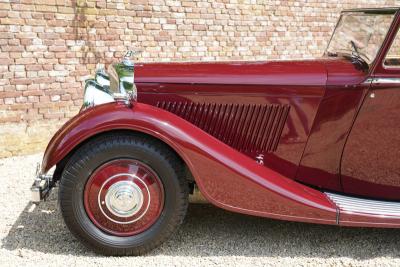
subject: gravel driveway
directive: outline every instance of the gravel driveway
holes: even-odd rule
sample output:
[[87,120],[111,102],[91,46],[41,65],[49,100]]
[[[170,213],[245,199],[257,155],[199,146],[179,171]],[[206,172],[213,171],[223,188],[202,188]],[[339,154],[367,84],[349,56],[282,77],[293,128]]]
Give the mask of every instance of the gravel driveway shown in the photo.
[[29,188],[32,182],[36,163],[41,159],[41,155],[32,155],[28,156],[0,159],[0,266],[41,265],[45,266],[64,265],[74,265],[87,266],[87,264],[113,266],[166,266],[239,265],[251,265],[256,266],[275,265],[286,266],[291,265],[334,266],[338,265],[355,266],[375,265],[400,266],[400,230],[387,229],[345,228],[279,221],[253,217],[228,212],[206,204],[191,204],[184,224],[170,240],[145,257],[105,257],[97,255],[84,247],[69,233],[64,224],[57,205],[57,189],[53,192],[50,200],[35,207],[29,202],[30,196]]

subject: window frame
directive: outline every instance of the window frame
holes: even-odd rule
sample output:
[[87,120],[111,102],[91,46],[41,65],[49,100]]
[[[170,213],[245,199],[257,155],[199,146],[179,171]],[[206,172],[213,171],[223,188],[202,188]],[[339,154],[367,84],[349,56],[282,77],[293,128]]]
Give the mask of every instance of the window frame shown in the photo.
[[382,65],[383,69],[394,70],[400,70],[400,46],[399,49],[399,54],[397,58],[396,56],[396,60],[398,57],[399,61],[399,64],[394,66],[386,65],[385,62],[388,57],[388,55],[392,48],[395,42],[396,38],[400,37],[400,29],[398,28],[397,27],[396,32],[391,41],[390,45],[385,54],[382,61]]

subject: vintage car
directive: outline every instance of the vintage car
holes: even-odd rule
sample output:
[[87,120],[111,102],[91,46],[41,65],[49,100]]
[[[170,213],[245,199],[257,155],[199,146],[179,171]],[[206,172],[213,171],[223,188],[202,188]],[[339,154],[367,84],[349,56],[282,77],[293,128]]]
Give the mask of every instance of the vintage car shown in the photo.
[[199,191],[207,201],[218,207],[234,212],[277,219],[344,226],[400,227],[400,39],[398,32],[400,21],[400,8],[346,10],[342,12],[323,58],[308,60],[244,62],[156,63],[133,64],[128,55],[120,62],[110,65],[107,71],[98,70],[94,79],[86,80],[84,103],[80,113],[67,122],[51,139],[32,189],[34,201],[45,199],[55,184],[59,184],[59,202],[66,225],[79,240],[100,253],[108,255],[140,255],[156,247],[166,240],[183,221],[188,205],[188,196]]

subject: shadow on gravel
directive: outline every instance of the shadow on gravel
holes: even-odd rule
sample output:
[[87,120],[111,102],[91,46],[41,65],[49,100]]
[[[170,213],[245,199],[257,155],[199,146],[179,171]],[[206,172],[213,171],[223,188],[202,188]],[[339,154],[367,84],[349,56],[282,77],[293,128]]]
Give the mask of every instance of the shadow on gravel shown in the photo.
[[[172,256],[224,256],[311,257],[327,258],[332,257],[347,257],[355,259],[370,259],[380,257],[400,257],[400,230],[394,229],[350,228],[288,222],[272,220],[231,213],[209,205],[191,204],[184,224],[173,237],[159,248],[150,253],[149,256],[165,255]],[[34,211],[29,211],[31,204],[26,207],[12,227],[8,235],[2,240],[4,248],[9,250],[26,249],[53,254],[69,254],[83,256],[87,255],[93,256],[92,252],[81,245],[70,233],[64,224],[53,192],[51,200],[40,204]]]

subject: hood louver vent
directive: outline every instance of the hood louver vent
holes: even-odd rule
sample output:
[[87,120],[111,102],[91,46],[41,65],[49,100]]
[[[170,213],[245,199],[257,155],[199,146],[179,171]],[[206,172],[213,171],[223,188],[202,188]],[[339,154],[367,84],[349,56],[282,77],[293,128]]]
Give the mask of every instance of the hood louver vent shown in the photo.
[[238,150],[247,154],[271,152],[276,151],[290,108],[288,105],[253,105],[231,104],[181,102],[157,101],[157,107],[164,109],[179,116],[195,125],[226,144]]

